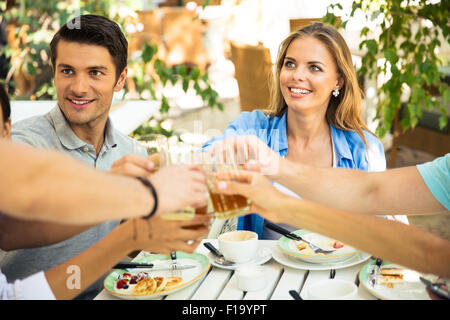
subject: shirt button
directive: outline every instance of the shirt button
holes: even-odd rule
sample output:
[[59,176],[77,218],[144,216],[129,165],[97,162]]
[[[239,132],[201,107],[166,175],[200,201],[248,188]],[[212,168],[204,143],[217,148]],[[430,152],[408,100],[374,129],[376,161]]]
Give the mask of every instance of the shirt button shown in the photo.
[[89,148],[85,146],[84,148],[83,146],[83,151],[86,152],[90,151],[89,150]]

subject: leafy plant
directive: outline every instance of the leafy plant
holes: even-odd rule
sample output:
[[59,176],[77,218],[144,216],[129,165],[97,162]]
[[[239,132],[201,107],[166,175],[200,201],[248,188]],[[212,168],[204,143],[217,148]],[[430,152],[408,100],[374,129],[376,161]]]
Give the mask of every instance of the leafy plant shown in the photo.
[[[406,107],[401,120],[402,129],[414,128],[423,114],[423,109],[430,110],[436,109],[440,110],[439,125],[442,130],[447,124],[447,110],[445,106],[450,102],[450,94],[449,85],[441,80],[445,76],[437,69],[443,63],[437,53],[441,45],[440,36],[448,43],[450,35],[449,1],[431,3],[426,0],[355,0],[352,4],[352,9],[348,19],[342,18],[341,28],[345,28],[349,20],[357,14],[363,13],[367,21],[371,21],[376,28],[364,26],[360,33],[362,40],[359,46],[360,50],[365,50],[361,66],[358,71],[359,76],[377,77],[382,75],[387,80],[377,88],[378,100],[376,119],[380,120],[376,133],[382,138],[391,128],[392,124],[402,105],[401,97],[406,93],[410,92],[405,103]],[[332,12],[336,9],[342,9],[341,4],[333,4],[328,7],[324,22],[332,24],[336,17]],[[438,87],[443,101],[432,95],[432,87]]]
[[155,100],[161,101],[161,105],[159,110],[163,118],[158,122],[158,126],[151,126],[150,123],[154,122],[152,117],[134,131],[132,135],[138,135],[157,132],[162,134],[169,135],[173,133],[162,128],[160,124],[168,113],[170,108],[169,101],[165,95],[161,92],[156,92],[155,87],[160,82],[164,87],[169,82],[174,85],[181,81],[183,91],[187,93],[188,89],[192,87],[195,91],[209,107],[216,107],[220,110],[223,110],[223,104],[218,101],[218,94],[211,86],[207,73],[202,74],[198,66],[177,65],[169,67],[167,64],[156,56],[158,49],[157,45],[144,43],[141,56],[133,59],[129,64],[130,75],[136,86],[136,90],[142,96],[147,89],[150,93],[151,97]]

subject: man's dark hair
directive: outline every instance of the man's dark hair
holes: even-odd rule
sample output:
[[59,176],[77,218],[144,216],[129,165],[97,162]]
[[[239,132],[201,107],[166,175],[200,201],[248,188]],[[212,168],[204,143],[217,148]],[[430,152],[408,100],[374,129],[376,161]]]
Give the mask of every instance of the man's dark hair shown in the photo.
[[2,110],[3,120],[5,123],[9,120],[11,111],[9,98],[7,93],[2,83],[0,83],[0,102]]
[[57,45],[60,40],[70,42],[76,42],[84,44],[97,45],[106,47],[111,55],[115,65],[116,71],[116,81],[120,74],[125,68],[127,64],[127,57],[128,43],[118,24],[102,16],[88,14],[79,16],[69,21],[64,25],[58,31],[54,36],[50,44],[50,55],[54,73],[56,66]]

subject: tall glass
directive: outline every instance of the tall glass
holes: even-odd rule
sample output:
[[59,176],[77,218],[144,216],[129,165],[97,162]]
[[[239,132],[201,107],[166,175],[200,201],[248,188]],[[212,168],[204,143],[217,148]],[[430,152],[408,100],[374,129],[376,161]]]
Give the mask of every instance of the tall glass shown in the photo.
[[215,161],[217,160],[215,156],[211,154],[205,153],[204,156],[204,161],[202,166],[205,174],[208,188],[213,208],[215,212],[215,216],[220,219],[227,219],[242,215],[242,214],[247,213],[250,207],[250,201],[242,195],[226,195],[218,192],[216,185],[216,177],[217,173],[222,172],[239,170],[243,170],[243,165],[232,162],[234,161],[229,162]]
[[168,150],[169,146],[167,137],[161,134],[151,133],[153,134],[149,134],[143,135],[137,138],[139,142],[140,146],[144,147],[150,160],[154,163],[155,166],[153,170],[156,171],[163,166],[167,165],[168,157]]
[[[186,143],[180,142],[174,139],[169,139],[166,165],[181,164],[200,164],[199,153],[196,152],[194,146]],[[162,217],[169,220],[183,220],[192,218],[196,214],[207,214],[207,206],[199,208],[195,208],[188,206],[176,212],[165,214]]]

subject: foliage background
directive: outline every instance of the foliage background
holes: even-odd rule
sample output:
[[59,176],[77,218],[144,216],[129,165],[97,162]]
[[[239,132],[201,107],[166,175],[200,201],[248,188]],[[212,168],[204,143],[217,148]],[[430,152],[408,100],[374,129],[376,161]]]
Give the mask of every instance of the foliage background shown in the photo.
[[[376,119],[380,120],[377,130],[377,134],[382,137],[390,130],[395,118],[399,113],[402,103],[406,106],[401,117],[401,126],[404,131],[417,125],[418,121],[423,115],[423,110],[436,110],[440,111],[439,126],[442,130],[448,123],[448,111],[447,106],[450,101],[450,93],[449,86],[444,80],[445,76],[438,68],[447,64],[449,59],[438,55],[441,39],[448,43],[450,39],[450,1],[442,1],[435,3],[425,0],[357,0],[352,2],[352,10],[347,18],[343,17],[341,27],[344,29],[349,19],[362,12],[367,21],[373,22],[376,28],[363,27],[360,34],[361,40],[359,48],[365,52],[362,60],[362,64],[358,71],[358,76],[382,77],[386,80],[380,83],[377,89],[378,101]],[[329,6],[324,21],[333,24],[337,18],[333,11],[343,7],[337,3]],[[408,96],[402,102],[402,96]],[[437,95],[432,91],[438,89]]]

